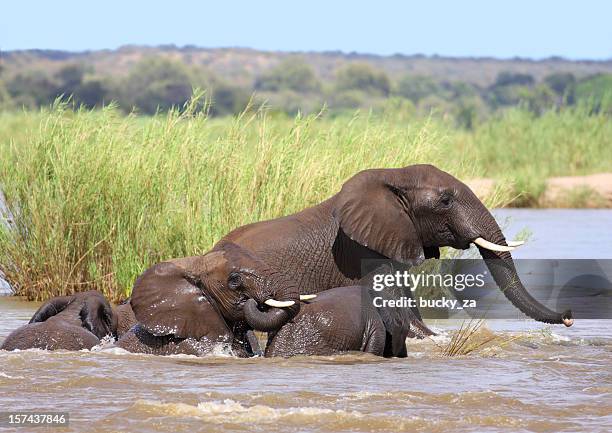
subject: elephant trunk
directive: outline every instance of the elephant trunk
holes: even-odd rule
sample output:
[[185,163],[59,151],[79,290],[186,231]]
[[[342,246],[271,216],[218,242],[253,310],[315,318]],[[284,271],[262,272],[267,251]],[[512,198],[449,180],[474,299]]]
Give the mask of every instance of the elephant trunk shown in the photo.
[[271,332],[279,329],[296,315],[299,310],[299,300],[291,306],[286,308],[264,307],[264,311],[260,310],[258,303],[252,299],[248,299],[244,306],[245,321],[254,329],[263,332]]
[[300,306],[300,298],[297,285],[293,279],[269,265],[260,262],[259,274],[248,277],[249,285],[255,288],[255,296],[245,302],[243,310],[245,320],[253,329],[264,332],[274,331],[279,329],[299,312]]
[[[521,282],[515,268],[511,254],[505,251],[494,251],[478,246],[479,251],[496,283],[510,302],[522,312],[535,320],[551,324],[564,324],[569,327],[573,324],[572,312],[569,309],[562,313],[555,312],[540,303],[529,294]],[[483,230],[481,235],[487,240],[498,245],[507,245],[506,241],[501,230],[492,215],[487,211],[488,217],[486,223],[487,229]]]

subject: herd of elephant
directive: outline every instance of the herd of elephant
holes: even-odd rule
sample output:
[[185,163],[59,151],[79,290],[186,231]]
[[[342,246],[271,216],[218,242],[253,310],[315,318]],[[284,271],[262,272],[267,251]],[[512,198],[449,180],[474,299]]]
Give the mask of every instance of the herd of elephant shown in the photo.
[[[205,355],[221,345],[229,348],[235,356],[246,357],[261,354],[268,356],[326,355],[349,351],[362,351],[381,356],[407,356],[405,338],[433,334],[423,322],[417,308],[381,309],[372,304],[368,280],[381,263],[407,267],[419,265],[426,259],[440,257],[439,247],[467,249],[471,243],[476,244],[494,280],[512,304],[529,317],[546,323],[573,325],[571,310],[560,313],[548,309],[529,294],[518,277],[510,252],[521,243],[507,241],[493,216],[467,186],[452,176],[430,165],[414,165],[402,168],[365,170],[350,178],[337,194],[319,204],[292,215],[240,227],[227,234],[205,255],[170,260],[153,265],[137,278],[129,301],[113,308],[100,292],[93,291],[53,298],[40,307],[28,324],[12,332],[0,346],[4,350],[36,348],[76,350],[92,348],[108,335],[115,339],[115,345],[128,351],[162,355],[180,354]],[[262,351],[253,330],[267,333],[267,344]]]

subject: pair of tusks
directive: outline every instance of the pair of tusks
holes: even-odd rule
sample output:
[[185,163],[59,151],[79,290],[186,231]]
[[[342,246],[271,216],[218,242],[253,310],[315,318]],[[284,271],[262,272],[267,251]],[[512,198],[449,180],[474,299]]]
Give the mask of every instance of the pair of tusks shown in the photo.
[[507,246],[503,245],[499,245],[486,240],[478,236],[473,242],[477,245],[481,247],[492,251],[503,252],[507,252],[512,251],[516,248],[524,244],[524,241],[507,241]]
[[[289,307],[295,304],[295,301],[280,301],[273,299],[269,299],[264,302],[264,303],[269,306],[279,308],[284,308]],[[300,301],[305,301],[314,299],[317,296],[313,294],[309,295],[300,295]]]

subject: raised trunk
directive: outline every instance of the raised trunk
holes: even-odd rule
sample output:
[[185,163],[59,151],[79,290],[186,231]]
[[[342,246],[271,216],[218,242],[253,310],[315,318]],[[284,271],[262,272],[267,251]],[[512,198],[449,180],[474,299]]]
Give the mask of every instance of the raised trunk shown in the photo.
[[[569,327],[573,322],[572,313],[570,309],[562,313],[555,312],[540,303],[529,294],[521,282],[515,268],[511,254],[508,252],[494,252],[478,246],[479,251],[496,283],[510,302],[522,312],[535,320],[551,324],[564,324]],[[499,245],[507,245],[503,235],[493,216],[489,214],[492,221],[487,221],[488,229],[481,234],[485,239]]]
[[256,301],[252,299],[246,301],[244,308],[244,312],[247,323],[254,329],[263,332],[268,332],[275,331],[279,329],[296,315],[299,310],[299,301],[291,307],[283,308],[265,307],[265,311],[261,311]]

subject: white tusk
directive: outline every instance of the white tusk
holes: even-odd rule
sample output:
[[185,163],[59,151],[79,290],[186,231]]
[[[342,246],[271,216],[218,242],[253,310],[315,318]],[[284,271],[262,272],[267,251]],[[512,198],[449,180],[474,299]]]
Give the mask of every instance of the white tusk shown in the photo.
[[274,299],[269,299],[264,302],[264,303],[269,306],[279,308],[284,308],[289,307],[295,304],[295,301],[278,301]]
[[510,247],[518,247],[524,244],[526,242],[524,241],[507,241],[507,245]]
[[483,248],[493,251],[502,252],[507,252],[512,251],[516,248],[512,246],[508,246],[498,245],[488,241],[480,237],[477,237],[473,242],[477,245]]
[[312,294],[308,295],[300,295],[300,301],[306,301],[314,299],[318,295]]

